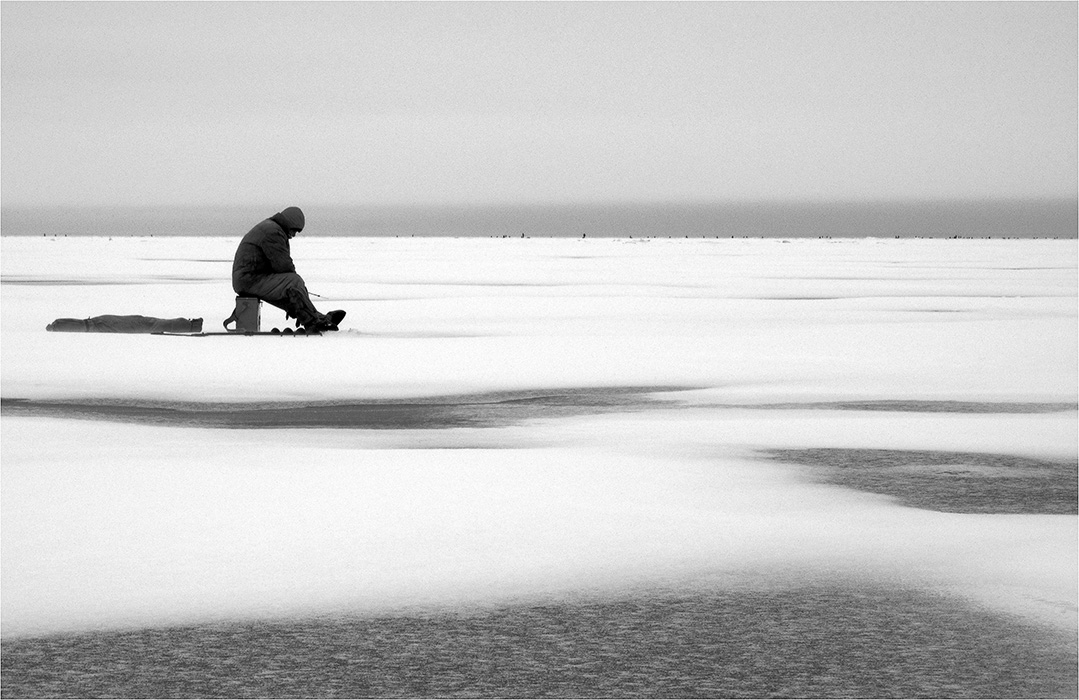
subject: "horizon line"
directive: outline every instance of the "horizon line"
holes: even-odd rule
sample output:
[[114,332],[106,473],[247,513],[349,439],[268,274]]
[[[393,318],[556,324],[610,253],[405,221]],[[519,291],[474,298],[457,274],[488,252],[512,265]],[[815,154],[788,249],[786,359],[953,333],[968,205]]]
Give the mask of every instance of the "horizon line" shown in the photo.
[[[497,204],[304,204],[310,235],[349,236],[421,236],[650,237],[661,236],[840,237],[1032,237],[1079,238],[1079,197],[1075,198],[944,199],[859,201],[762,201],[531,203]],[[4,205],[0,211],[0,232],[5,236],[62,234],[87,235],[240,235],[261,220],[284,208],[286,203],[265,204],[111,205]]]
[[[1072,195],[986,196],[941,196],[817,198],[813,197],[789,198],[764,197],[756,198],[674,199],[638,200],[633,199],[517,201],[502,200],[458,202],[440,201],[418,202],[391,201],[373,202],[336,202],[316,201],[303,204],[286,204],[282,206],[298,206],[310,208],[459,209],[564,208],[663,207],[766,206],[807,206],[917,204],[1056,204],[1073,203],[1079,208],[1079,193]],[[0,209],[187,209],[205,207],[217,209],[265,207],[265,202],[242,201],[229,203],[204,201],[187,203],[169,202],[145,203],[74,203],[70,202],[36,203],[0,203]]]

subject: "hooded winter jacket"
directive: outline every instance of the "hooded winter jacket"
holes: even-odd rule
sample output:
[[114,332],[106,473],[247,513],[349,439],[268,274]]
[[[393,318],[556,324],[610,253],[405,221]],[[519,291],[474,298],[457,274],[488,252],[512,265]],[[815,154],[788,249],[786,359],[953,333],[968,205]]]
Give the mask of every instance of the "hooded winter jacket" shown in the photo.
[[249,288],[255,280],[262,276],[275,273],[296,272],[295,266],[290,254],[289,231],[302,229],[305,223],[302,211],[295,207],[290,207],[253,227],[242,239],[235,253],[232,277],[234,291],[239,295]]

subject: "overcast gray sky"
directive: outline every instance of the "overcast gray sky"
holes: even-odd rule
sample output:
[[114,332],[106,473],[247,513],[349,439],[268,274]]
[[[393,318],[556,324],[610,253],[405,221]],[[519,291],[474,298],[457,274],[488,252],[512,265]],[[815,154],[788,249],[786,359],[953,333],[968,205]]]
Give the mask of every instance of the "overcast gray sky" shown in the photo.
[[358,3],[2,3],[2,194],[4,204],[236,204],[256,202],[383,203],[475,203],[1075,196],[1077,185],[1077,3],[1055,3]]

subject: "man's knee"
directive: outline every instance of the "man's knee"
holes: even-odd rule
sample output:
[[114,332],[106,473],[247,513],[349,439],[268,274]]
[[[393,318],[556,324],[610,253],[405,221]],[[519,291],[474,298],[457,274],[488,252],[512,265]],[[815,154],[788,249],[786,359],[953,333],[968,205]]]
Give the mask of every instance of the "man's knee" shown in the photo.
[[302,292],[306,295],[308,293],[303,279],[298,273],[280,273],[282,278],[278,286],[286,295],[289,290],[298,290]]
[[290,290],[298,290],[306,295],[307,291],[304,281],[298,273],[275,273],[255,279],[244,285],[242,290],[237,290],[237,293],[259,297],[265,301],[272,303],[286,299]]

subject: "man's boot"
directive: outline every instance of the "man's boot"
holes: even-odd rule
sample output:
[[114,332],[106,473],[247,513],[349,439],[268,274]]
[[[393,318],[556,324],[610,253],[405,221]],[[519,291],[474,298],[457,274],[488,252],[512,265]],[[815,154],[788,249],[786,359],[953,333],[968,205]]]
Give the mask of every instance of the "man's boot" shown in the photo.
[[339,325],[347,313],[342,310],[333,310],[324,315],[319,327],[320,330],[326,330],[335,331],[339,329]]

